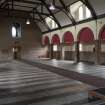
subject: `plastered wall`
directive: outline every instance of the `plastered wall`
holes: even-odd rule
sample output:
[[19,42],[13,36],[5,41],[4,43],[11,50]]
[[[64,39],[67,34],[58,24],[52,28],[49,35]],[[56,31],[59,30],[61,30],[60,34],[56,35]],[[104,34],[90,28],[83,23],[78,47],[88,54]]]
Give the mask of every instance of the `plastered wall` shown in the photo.
[[[101,18],[103,19],[100,19],[84,23],[80,24],[79,24],[75,26],[64,28],[60,30],[55,31],[50,33],[44,34],[43,37],[46,36],[48,36],[50,40],[50,44],[51,42],[52,37],[54,34],[58,34],[60,39],[60,42],[63,43],[62,41],[64,33],[68,31],[69,31],[73,34],[74,40],[75,43],[77,41],[77,36],[78,38],[79,33],[83,28],[87,27],[91,29],[94,35],[94,40],[98,40],[99,38],[99,34],[101,30],[103,27],[104,25],[105,27],[105,18]],[[93,44],[82,44],[82,50],[80,52],[80,59],[86,61],[90,61],[94,62],[95,58],[94,47],[95,49],[95,43],[91,43]],[[75,52],[75,44],[74,45],[70,47],[71,46],[66,47],[68,46],[63,46],[62,50],[63,54],[63,59],[64,57],[64,51],[68,51]],[[103,52],[103,56],[105,55],[105,44],[102,43],[101,46],[101,52]],[[103,58],[103,57],[99,57],[102,58]],[[101,56],[101,54],[99,55]],[[103,61],[105,61],[104,59]]]
[[[25,20],[21,19],[14,19],[10,18],[0,17],[0,22],[1,20],[0,25],[0,60],[9,59],[13,59],[13,53],[12,49],[14,45],[15,42],[18,41],[18,44],[21,48],[21,57],[27,59],[34,59],[39,57],[40,56],[44,55],[45,54],[44,50],[47,49],[42,47],[40,41],[41,43],[41,36],[42,34],[40,30],[36,25],[34,22],[30,22],[32,23],[30,25],[26,25],[25,22]],[[22,37],[20,39],[16,39],[12,38],[11,31],[11,29],[13,22],[17,22],[21,24],[22,32]]]
[[[104,24],[105,22],[101,24],[101,26],[97,24],[100,24],[100,22],[96,21],[98,22],[94,21],[90,21],[92,22],[88,22],[81,24],[71,27],[65,28],[61,30],[59,30],[49,33],[42,35],[44,36],[42,37],[47,36],[50,38],[51,41],[51,39],[54,34],[58,34],[60,39],[61,44],[62,43],[62,39],[65,32],[69,31],[73,34],[74,40],[75,41],[77,41],[77,37],[80,31],[85,27],[86,27],[90,28],[93,32],[95,40],[99,39],[98,38],[98,35],[99,31]],[[105,19],[103,20],[104,19],[100,20],[103,22]],[[101,27],[98,29],[96,28]]]

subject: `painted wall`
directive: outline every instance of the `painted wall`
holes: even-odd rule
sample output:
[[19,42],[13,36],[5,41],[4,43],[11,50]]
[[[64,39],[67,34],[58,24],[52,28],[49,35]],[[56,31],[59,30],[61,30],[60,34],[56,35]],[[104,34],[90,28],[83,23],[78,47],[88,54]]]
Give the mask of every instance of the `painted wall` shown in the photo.
[[[60,42],[62,43],[62,39],[65,32],[69,31],[72,32],[74,39],[75,43],[77,41],[77,37],[80,31],[81,30],[85,27],[86,27],[90,28],[93,32],[94,36],[94,39],[97,40],[99,39],[99,35],[100,31],[105,24],[105,18],[101,18],[103,19],[100,19],[84,23],[74,26],[66,28],[64,28],[60,30],[54,31],[43,35],[43,37],[46,36],[48,36],[51,42],[52,37],[54,34],[58,34],[60,38]],[[82,51],[80,51],[80,59],[84,61],[89,61],[94,62],[95,60],[95,56],[94,51],[95,43],[93,44],[88,45],[83,45],[82,47]],[[102,54],[100,54],[100,56],[101,62],[105,62],[105,52],[104,54],[105,50],[105,44],[101,44],[101,50]],[[73,49],[69,49],[69,47],[67,48],[66,46],[65,48],[63,46],[63,54],[64,56],[64,49],[65,49],[65,51],[69,51],[69,50],[74,53],[75,51],[75,44]],[[65,56],[61,57],[64,58],[64,57]]]
[[[38,56],[42,56],[46,54],[46,48],[42,48],[41,41],[41,36],[42,34],[39,28],[38,28],[34,22],[30,22],[32,23],[30,25],[26,25],[25,22],[25,20],[21,19],[15,19],[0,17],[0,60],[8,59],[12,59],[13,57],[13,53],[12,49],[14,45],[15,42],[18,41],[18,44],[21,48],[21,57],[27,59],[34,59],[40,57]],[[22,32],[22,37],[20,39],[16,39],[12,38],[11,31],[12,24],[13,22],[17,22],[21,24]]]

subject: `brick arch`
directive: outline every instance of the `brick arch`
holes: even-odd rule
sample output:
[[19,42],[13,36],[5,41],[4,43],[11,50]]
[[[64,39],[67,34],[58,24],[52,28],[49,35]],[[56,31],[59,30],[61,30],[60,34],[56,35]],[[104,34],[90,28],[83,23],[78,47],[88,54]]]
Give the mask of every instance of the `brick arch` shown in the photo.
[[70,31],[66,31],[68,32],[65,32],[62,39],[63,43],[72,45],[74,43],[74,39],[73,35]]
[[100,29],[99,36],[100,37],[98,37],[100,41],[105,41],[105,25]]
[[47,36],[46,36],[42,38],[43,45],[49,45],[50,43],[49,37]]
[[94,36],[93,32],[90,28],[86,27],[82,29],[81,29],[77,37],[78,42],[81,43],[87,43],[94,42]]
[[51,42],[53,45],[57,45],[60,44],[60,40],[59,35],[55,34],[56,35],[53,35]]

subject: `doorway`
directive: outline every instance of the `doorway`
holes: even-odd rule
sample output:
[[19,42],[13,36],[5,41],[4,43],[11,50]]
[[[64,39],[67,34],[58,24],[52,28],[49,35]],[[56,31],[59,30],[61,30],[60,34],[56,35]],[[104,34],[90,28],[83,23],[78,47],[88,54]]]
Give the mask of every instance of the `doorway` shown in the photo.
[[17,60],[15,59],[21,59],[21,47],[20,46],[16,46],[14,47],[13,48],[13,59]]
[[73,52],[74,46],[74,38],[72,32],[68,31],[64,33],[62,40],[63,43],[62,48],[62,58],[65,60],[74,60],[74,50]]
[[95,63],[94,62],[95,58],[95,54],[94,49],[95,45],[94,40],[94,36],[93,32],[90,28],[86,27],[82,29],[81,29],[77,37],[78,41],[78,54],[79,56],[78,61],[91,62]]

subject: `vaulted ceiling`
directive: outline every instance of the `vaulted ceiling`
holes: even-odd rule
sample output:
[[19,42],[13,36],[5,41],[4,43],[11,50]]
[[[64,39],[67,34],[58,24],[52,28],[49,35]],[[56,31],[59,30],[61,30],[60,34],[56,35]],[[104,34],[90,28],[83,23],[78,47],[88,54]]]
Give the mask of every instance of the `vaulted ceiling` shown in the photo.
[[[16,16],[14,17],[18,17],[22,18],[27,19],[27,17],[32,19],[37,23],[40,28],[41,28],[42,32],[48,31],[52,31],[51,30],[47,25],[45,21],[45,18],[51,16],[57,24],[59,29],[60,28],[61,28],[70,24],[73,25],[77,24],[77,23],[70,12],[68,8],[71,5],[78,1],[82,1],[88,8],[91,12],[92,16],[92,19],[96,19],[100,16],[105,14],[105,0],[0,0],[0,15],[3,15],[11,17],[14,15]],[[50,10],[49,7],[51,3],[52,1],[55,5],[56,9],[53,11]],[[24,14],[20,16],[19,16],[16,14],[19,13]],[[69,12],[69,16],[68,14]]]

